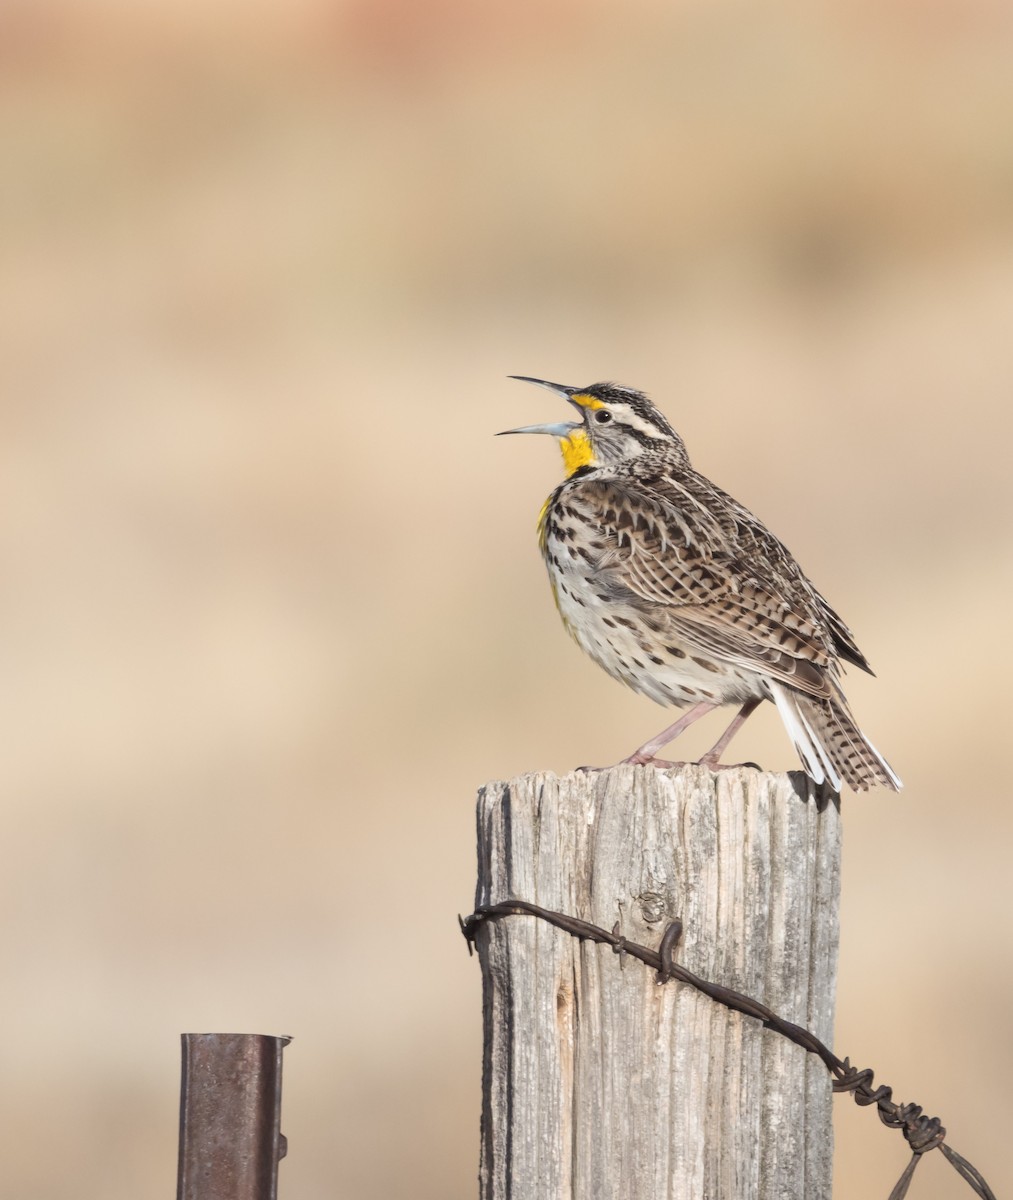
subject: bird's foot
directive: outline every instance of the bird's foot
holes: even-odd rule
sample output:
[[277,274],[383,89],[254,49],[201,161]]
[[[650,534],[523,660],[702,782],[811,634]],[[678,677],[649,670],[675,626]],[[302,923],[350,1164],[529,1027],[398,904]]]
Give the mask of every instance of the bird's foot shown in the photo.
[[[707,754],[694,762],[667,760],[649,755],[635,753],[619,761],[618,765],[637,765],[652,766],[658,769],[676,769],[688,766],[698,765],[706,767],[715,772],[746,767],[761,770],[760,766],[752,762],[745,762],[734,764],[722,764]],[[611,769],[605,766],[583,765],[574,768],[575,771],[585,773],[596,772]]]
[[683,762],[666,760],[649,755],[637,752],[621,760],[621,764],[653,766],[659,769],[670,769],[679,768],[690,764]]
[[[616,765],[647,765],[662,769],[679,768],[690,764],[683,762],[675,762],[645,755],[633,754],[619,761]],[[573,769],[578,772],[589,773],[613,769],[607,766],[582,765]]]
[[697,761],[697,765],[704,766],[714,772],[736,769],[742,767],[750,768],[758,770],[762,770],[758,763],[750,762],[745,762],[734,764],[724,764],[720,763],[709,755],[705,755]]

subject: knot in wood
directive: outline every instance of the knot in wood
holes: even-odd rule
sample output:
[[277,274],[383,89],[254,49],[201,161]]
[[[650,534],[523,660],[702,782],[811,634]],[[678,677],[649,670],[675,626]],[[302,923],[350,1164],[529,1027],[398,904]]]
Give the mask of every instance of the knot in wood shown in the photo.
[[640,914],[644,922],[650,925],[656,924],[664,918],[667,906],[665,895],[655,891],[643,891],[636,898],[636,902],[639,906]]

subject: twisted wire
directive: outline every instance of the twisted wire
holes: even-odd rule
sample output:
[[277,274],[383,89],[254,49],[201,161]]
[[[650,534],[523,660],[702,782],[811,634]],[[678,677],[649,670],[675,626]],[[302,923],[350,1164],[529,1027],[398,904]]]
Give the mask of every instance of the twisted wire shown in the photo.
[[848,1058],[840,1059],[808,1029],[785,1020],[754,998],[697,976],[675,961],[675,952],[683,932],[683,923],[676,918],[667,925],[656,951],[620,936],[618,922],[610,931],[586,921],[518,899],[480,907],[468,917],[458,919],[471,954],[480,928],[489,921],[512,915],[532,915],[579,939],[609,945],[617,955],[634,957],[657,972],[659,985],[674,979],[691,986],[731,1010],[756,1019],[765,1026],[820,1058],[833,1077],[833,1092],[850,1093],[859,1106],[875,1106],[882,1124],[901,1131],[913,1154],[888,1200],[905,1200],[916,1168],[926,1152],[937,1148],[981,1200],[995,1200],[995,1196],[980,1172],[944,1141],[947,1133],[939,1118],[926,1116],[919,1104],[894,1102],[890,1086],[874,1086],[874,1071],[853,1066]]

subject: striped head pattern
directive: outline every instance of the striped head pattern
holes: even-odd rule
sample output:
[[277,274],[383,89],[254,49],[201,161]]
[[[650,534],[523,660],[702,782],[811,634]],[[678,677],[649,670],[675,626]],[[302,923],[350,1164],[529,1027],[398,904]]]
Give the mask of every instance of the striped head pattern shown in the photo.
[[566,475],[571,476],[581,470],[620,462],[652,450],[676,450],[679,461],[688,462],[684,444],[667,420],[643,392],[608,382],[601,382],[585,387],[570,387],[528,377],[512,376],[517,379],[537,384],[563,397],[577,409],[581,420],[523,427],[503,432],[510,433],[543,433],[559,437]]

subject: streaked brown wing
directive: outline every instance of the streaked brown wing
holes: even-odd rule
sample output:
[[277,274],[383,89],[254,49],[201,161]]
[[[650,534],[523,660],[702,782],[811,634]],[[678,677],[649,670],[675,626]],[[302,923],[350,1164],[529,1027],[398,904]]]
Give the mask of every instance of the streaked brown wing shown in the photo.
[[[833,692],[829,678],[836,670],[831,634],[822,620],[815,595],[787,550],[740,506],[725,506],[723,493],[704,497],[666,479],[665,495],[657,487],[643,488],[634,482],[594,480],[579,489],[579,502],[593,506],[595,520],[609,548],[596,563],[603,584],[652,608],[655,619],[662,617],[676,636],[721,659],[777,678],[812,695],[827,696]],[[740,529],[751,539],[763,534],[774,544],[761,561],[775,566],[765,579],[756,571],[754,555],[740,545]]]

